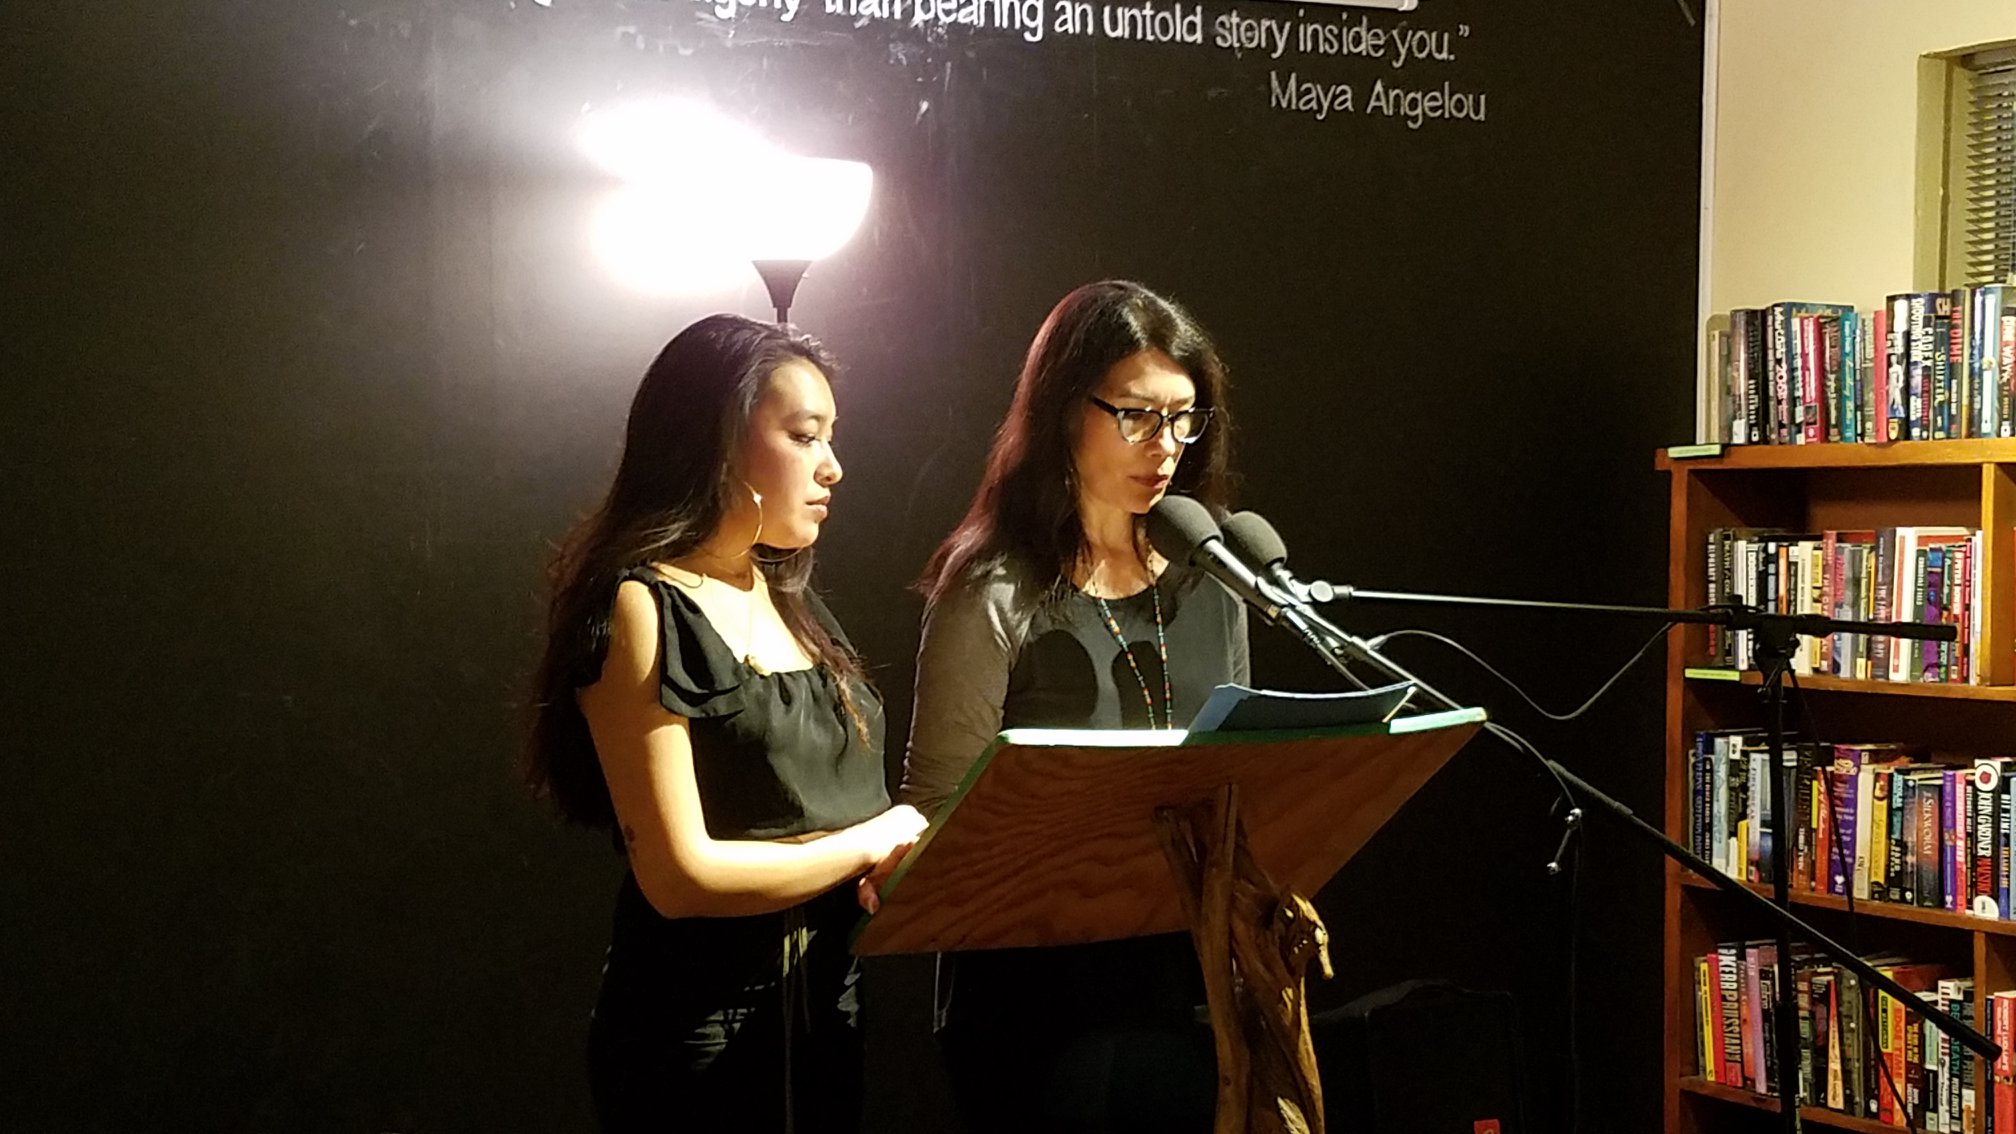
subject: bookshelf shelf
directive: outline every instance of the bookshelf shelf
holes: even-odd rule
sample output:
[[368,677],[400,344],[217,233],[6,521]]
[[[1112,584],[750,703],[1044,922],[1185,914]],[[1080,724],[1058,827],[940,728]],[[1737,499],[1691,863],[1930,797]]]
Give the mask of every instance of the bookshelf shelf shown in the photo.
[[[1974,685],[1910,682],[1861,681],[1820,675],[1796,677],[1796,683],[1801,690],[1955,700],[2000,702],[2016,704],[2016,686]],[[1761,674],[1753,671],[1690,668],[1685,675],[1689,681],[1718,682],[1756,687],[1762,684]]]
[[[1859,899],[1854,905],[1854,916],[1916,923],[1994,935],[2016,939],[2016,922],[1962,914],[1946,910],[1903,905],[1898,903]],[[1793,889],[1789,895],[1792,905],[1847,913],[1850,908],[1845,898]],[[1714,893],[1720,889],[1716,884],[1693,874],[1675,864],[1674,868],[1681,886]],[[1748,888],[1768,898],[1771,894],[1771,888],[1752,884]]]
[[1724,445],[1716,456],[1674,457],[1663,449],[1656,457],[1656,467],[1663,472],[1683,466],[1692,471],[1733,470],[1859,468],[1871,469],[1990,464],[2016,464],[2016,439],[1997,438],[1941,441],[1905,441],[1880,444]]
[[[1678,1088],[1681,1093],[1777,1113],[1779,1109],[1778,1098],[1743,1089],[1711,1082],[1697,1077],[1687,1077],[1679,1081]],[[1803,1123],[1872,1134],[1890,1134],[1902,1128],[1820,1107],[1804,1106],[1799,1109]]]
[[[1655,465],[1669,475],[1668,606],[1695,609],[1708,601],[1709,535],[1721,528],[1797,533],[1935,526],[1981,530],[1976,579],[1982,604],[1977,627],[1980,685],[1861,681],[1816,675],[1797,678],[1799,690],[1814,693],[1813,721],[1788,718],[1787,726],[1840,744],[1905,742],[1949,762],[2016,753],[2016,438],[1862,444],[1699,446],[1657,454]],[[1713,1134],[1757,1128],[1777,1099],[1700,1078],[1696,959],[1728,943],[1768,938],[1775,930],[1753,908],[1710,898],[1717,885],[1674,865],[1666,873],[1664,974],[1665,1134]],[[1710,656],[1707,630],[1689,626],[1669,638],[1666,676],[1665,831],[1686,846],[1694,790],[1689,763],[1698,732],[1763,726],[1758,673],[1699,667]],[[1886,902],[1858,901],[1854,908],[1881,946],[1942,967],[1944,977],[1973,980],[1972,1017],[1985,1033],[1989,994],[2016,988],[2016,922]],[[1792,904],[1837,940],[1846,938],[1828,927],[1850,908],[1844,898],[1793,890]],[[1874,1132],[1898,1129],[1860,1116],[1802,1107],[1802,1119],[1815,1127]],[[1985,1084],[1987,1070],[1975,1062],[1975,1082]]]

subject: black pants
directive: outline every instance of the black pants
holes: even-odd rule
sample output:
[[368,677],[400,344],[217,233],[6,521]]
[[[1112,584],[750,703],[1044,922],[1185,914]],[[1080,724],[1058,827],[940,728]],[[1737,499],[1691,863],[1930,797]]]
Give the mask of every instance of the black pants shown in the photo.
[[589,1035],[589,1080],[599,1122],[608,1134],[694,1132],[858,1134],[863,1098],[863,1051],[858,1014],[858,964],[845,943],[853,918],[852,894],[820,898],[795,911],[810,931],[804,954],[794,957],[790,978],[784,977],[785,918],[714,919],[689,928],[677,949],[659,941],[629,957],[613,949]]
[[940,1036],[960,1114],[969,1134],[1028,1134],[1033,1131],[1079,1134],[1184,1134],[1211,1130],[1215,1100],[1215,1062],[1211,1035],[1206,1024],[1189,1027],[1107,1027],[1019,1036],[963,1034],[959,1027],[948,1027]]

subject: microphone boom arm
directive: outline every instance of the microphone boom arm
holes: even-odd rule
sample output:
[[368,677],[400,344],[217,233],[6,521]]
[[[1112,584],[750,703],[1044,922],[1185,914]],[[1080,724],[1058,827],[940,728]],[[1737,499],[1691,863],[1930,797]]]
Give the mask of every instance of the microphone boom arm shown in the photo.
[[[1481,598],[1366,590],[1319,581],[1303,583],[1286,570],[1287,547],[1266,519],[1248,511],[1229,517],[1222,530],[1244,559],[1256,564],[1269,619],[1289,624],[1340,673],[1352,679],[1346,665],[1359,662],[1413,686],[1442,708],[1459,708],[1458,703],[1315,612],[1309,604],[1361,600],[1464,607],[1492,607],[1658,620],[1669,630],[1674,624],[1711,624],[1752,632],[1752,644],[1765,675],[1766,737],[1773,772],[1769,784],[1772,814],[1781,822],[1789,813],[1792,760],[1783,743],[1784,682],[1799,634],[1815,636],[1846,632],[1920,640],[1957,641],[1957,626],[1847,621],[1812,615],[1785,615],[1754,608],[1739,601],[1687,611],[1650,607]],[[1795,929],[1836,961],[1916,1011],[1967,1048],[1993,1061],[2001,1048],[1967,1025],[1910,993],[1791,912],[1788,888],[1790,839],[1773,823],[1773,893],[1770,899],[1719,870],[1613,799],[1499,725],[1485,726],[1497,739],[1529,750],[1550,770],[1568,798],[1563,848],[1582,825],[1583,812],[1574,796],[1578,793],[1674,861],[1777,922],[1777,975],[1782,989],[1793,986],[1792,935]],[[1783,998],[1772,1020],[1780,1087],[1779,1108],[1787,1134],[1800,1129],[1796,1067],[1798,1037],[1791,999]],[[1557,872],[1563,851],[1558,851],[1549,873]]]
[[[1975,1029],[1906,990],[1857,955],[1791,912],[1786,889],[1785,838],[1775,838],[1775,895],[1770,898],[1721,871],[1552,758],[1536,752],[1549,769],[1580,796],[1617,819],[1670,858],[1754,910],[1778,921],[1779,975],[1791,979],[1791,936],[1795,930],[1835,961],[1853,971],[1870,987],[1881,989],[1975,1053],[1993,1062],[2002,1049]],[[1846,621],[1817,616],[1768,614],[1739,603],[1693,610],[1426,595],[1331,587],[1339,597],[1460,606],[1489,606],[1654,617],[1670,623],[1706,623],[1759,632],[1760,651],[1772,660],[1765,691],[1772,696],[1771,748],[1780,751],[1782,693],[1777,689],[1789,662],[1791,642],[1799,634],[1866,633],[1924,640],[1954,640],[1958,629],[1953,625]],[[1432,701],[1449,710],[1463,706],[1306,606],[1297,604],[1334,644],[1335,653],[1383,671],[1394,680],[1411,682]],[[1787,1000],[1777,1011],[1781,1084],[1796,1083],[1785,1075],[1796,1063],[1796,1026]],[[1781,1085],[1780,1106],[1791,1128],[1797,1129],[1796,1088]],[[1581,811],[1571,800],[1570,833],[1581,824]],[[1782,793],[1781,775],[1772,777],[1773,797]],[[1783,798],[1774,798],[1774,813],[1786,815]]]

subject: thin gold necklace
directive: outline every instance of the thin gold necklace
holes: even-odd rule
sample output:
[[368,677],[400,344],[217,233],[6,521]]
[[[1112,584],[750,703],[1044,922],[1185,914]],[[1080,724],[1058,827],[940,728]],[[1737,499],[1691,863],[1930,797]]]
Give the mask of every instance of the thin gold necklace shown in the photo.
[[[772,671],[757,658],[755,637],[756,613],[756,599],[759,589],[767,592],[767,585],[760,570],[753,563],[749,565],[751,576],[745,603],[746,613],[743,664],[759,677],[769,676]],[[696,576],[699,581],[689,585],[675,578],[672,582],[695,592],[711,578],[725,586],[734,587],[727,579],[690,568],[679,568]],[[699,553],[698,558],[719,564],[725,561],[716,556]]]
[[748,616],[745,637],[746,651],[743,658],[744,665],[758,676],[769,676],[770,670],[757,659],[754,633],[756,621],[756,600],[759,589],[767,591],[767,586],[764,582],[760,570],[755,570],[747,597]]

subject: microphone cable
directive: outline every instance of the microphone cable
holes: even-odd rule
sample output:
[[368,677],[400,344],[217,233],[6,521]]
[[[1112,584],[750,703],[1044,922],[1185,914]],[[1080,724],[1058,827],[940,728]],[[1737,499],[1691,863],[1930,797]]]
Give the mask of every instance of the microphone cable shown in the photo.
[[1676,623],[1666,623],[1657,631],[1616,671],[1577,708],[1567,713],[1554,713],[1541,706],[1516,682],[1460,642],[1435,632],[1421,629],[1404,629],[1389,632],[1370,639],[1367,644],[1376,651],[1391,639],[1405,637],[1423,637],[1445,645],[1463,654],[1510,689],[1543,717],[1558,722],[1574,721],[1592,708],[1621,678],[1641,661],[1652,648],[1663,640]]

